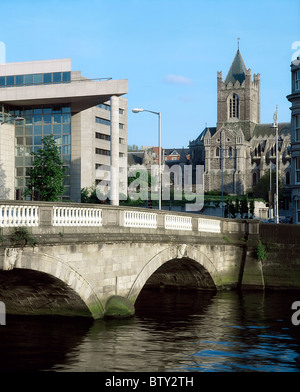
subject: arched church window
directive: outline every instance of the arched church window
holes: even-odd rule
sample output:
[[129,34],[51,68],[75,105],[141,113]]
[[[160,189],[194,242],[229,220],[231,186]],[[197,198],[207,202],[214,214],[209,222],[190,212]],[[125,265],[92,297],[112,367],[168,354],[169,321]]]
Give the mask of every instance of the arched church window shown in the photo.
[[286,172],[286,185],[290,185],[290,172],[288,172],[290,171]]
[[253,176],[253,185],[254,187],[257,183],[257,175],[254,171]]
[[229,157],[232,158],[232,147],[229,147],[228,154],[229,152]]
[[229,117],[232,118],[239,118],[239,99],[238,95],[234,93],[230,98],[229,103]]
[[220,155],[220,150],[218,146],[216,149],[216,156],[219,157]]

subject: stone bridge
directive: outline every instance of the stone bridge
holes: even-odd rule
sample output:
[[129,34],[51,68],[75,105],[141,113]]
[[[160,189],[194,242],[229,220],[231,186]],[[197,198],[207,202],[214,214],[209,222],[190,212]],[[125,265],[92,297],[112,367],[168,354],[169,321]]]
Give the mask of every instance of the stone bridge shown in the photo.
[[[299,228],[293,225],[264,225],[256,220],[238,220],[220,219],[197,214],[178,213],[139,208],[67,203],[23,202],[2,202],[0,221],[1,232],[0,271],[0,299],[6,306],[7,313],[24,314],[43,314],[85,316],[97,319],[105,317],[124,317],[134,314],[134,304],[143,287],[152,288],[203,290],[287,288],[300,289],[299,256],[298,246],[300,235]],[[268,253],[267,259],[263,261],[257,259],[256,250],[259,241],[265,242]],[[283,239],[282,231],[283,227],[292,243]],[[276,244],[272,239],[272,227],[276,232]],[[293,255],[293,259],[288,259],[288,251]],[[284,260],[278,259],[280,253]]]

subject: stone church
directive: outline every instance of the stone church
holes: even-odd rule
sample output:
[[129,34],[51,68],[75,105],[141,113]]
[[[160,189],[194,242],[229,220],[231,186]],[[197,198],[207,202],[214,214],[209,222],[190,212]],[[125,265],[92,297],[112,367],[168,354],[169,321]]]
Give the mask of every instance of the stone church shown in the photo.
[[[190,153],[190,162],[195,170],[195,165],[204,165],[204,185],[205,191],[217,190],[221,191],[223,182],[223,190],[229,194],[242,195],[251,190],[261,176],[275,169],[276,161],[276,143],[275,130],[271,124],[260,124],[260,74],[254,74],[251,79],[251,69],[247,69],[239,49],[238,49],[224,82],[222,72],[217,72],[217,122],[216,127],[206,127],[198,137],[189,143]],[[290,184],[290,123],[278,123],[279,176],[284,186]]]

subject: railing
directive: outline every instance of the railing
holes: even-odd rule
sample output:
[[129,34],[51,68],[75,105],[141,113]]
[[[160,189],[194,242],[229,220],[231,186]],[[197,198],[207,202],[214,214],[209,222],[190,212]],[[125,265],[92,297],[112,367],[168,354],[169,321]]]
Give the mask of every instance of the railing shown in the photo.
[[151,228],[157,228],[157,214],[153,213],[136,211],[124,211],[124,226],[127,227]]
[[94,208],[85,208],[63,207],[53,207],[53,226],[102,226],[102,210]]
[[192,219],[191,217],[187,217],[174,215],[166,215],[165,218],[165,229],[178,230],[192,230]]
[[221,233],[221,221],[208,219],[200,218],[198,218],[198,231],[202,232]]
[[[155,229],[161,232],[175,230],[188,233],[193,231],[193,235],[211,233],[218,234],[227,232],[236,233],[244,230],[245,222],[217,219],[212,219],[191,214],[172,213],[167,211],[162,211],[148,210],[136,208],[124,208],[116,206],[94,206],[72,203],[56,203],[54,204],[45,202],[25,203],[16,201],[11,203],[3,200],[1,203],[0,228],[19,227],[23,226],[32,227],[36,226],[45,227],[94,227],[97,232],[100,227],[108,228],[114,226],[140,229]],[[253,221],[252,232],[258,232],[258,223]]]
[[1,214],[0,227],[7,227],[30,226],[39,226],[39,206],[30,206],[22,205],[24,206],[10,205],[1,205]]

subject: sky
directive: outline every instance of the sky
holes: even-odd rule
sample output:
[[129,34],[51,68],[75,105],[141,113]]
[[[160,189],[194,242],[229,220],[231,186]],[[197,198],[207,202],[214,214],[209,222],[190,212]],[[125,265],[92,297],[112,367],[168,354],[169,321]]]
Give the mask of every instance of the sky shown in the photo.
[[163,148],[177,148],[188,147],[189,141],[197,138],[204,128],[217,126],[217,71],[222,71],[224,80],[236,53],[238,37],[240,50],[245,63],[253,74],[261,74],[261,123],[271,123],[278,104],[278,122],[290,122],[290,104],[286,97],[290,92],[290,65],[295,56],[300,55],[300,0],[226,0],[183,0],[44,0],[0,0],[1,10],[0,41],[4,44],[6,62],[15,62],[67,58],[72,58],[72,71],[81,71],[82,75],[89,78],[99,78],[128,79],[129,92],[124,96],[128,101],[128,144],[140,146],[158,146],[158,116],[147,112],[135,114],[131,110],[137,107],[161,113],[161,139]]

